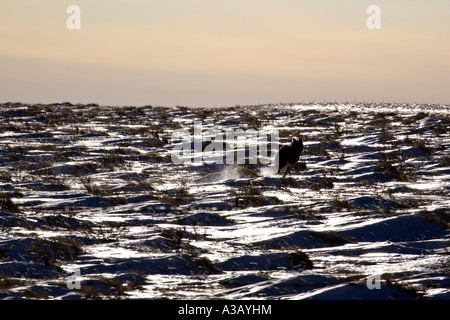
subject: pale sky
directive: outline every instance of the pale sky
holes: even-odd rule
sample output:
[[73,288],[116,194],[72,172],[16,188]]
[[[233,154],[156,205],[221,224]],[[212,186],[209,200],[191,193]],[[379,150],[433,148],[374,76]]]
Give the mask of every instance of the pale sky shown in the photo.
[[[450,0],[340,0],[303,1],[299,0],[139,0],[0,0],[0,102],[49,103],[55,102],[96,103],[103,105],[222,106],[273,103],[340,101],[364,101],[450,104]],[[370,15],[365,11],[369,5],[378,5],[381,10],[381,30],[368,30],[366,22]],[[80,30],[68,30],[66,8],[72,4],[78,5],[81,11]]]

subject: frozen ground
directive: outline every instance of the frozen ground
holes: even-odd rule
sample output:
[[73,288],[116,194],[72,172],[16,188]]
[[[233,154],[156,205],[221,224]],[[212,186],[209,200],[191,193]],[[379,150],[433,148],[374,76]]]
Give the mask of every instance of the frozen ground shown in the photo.
[[[0,111],[0,299],[156,299],[450,299],[450,226],[450,107],[433,105],[355,104],[324,104],[278,105],[208,109],[141,107],[104,107],[64,103],[52,105],[3,104]],[[193,130],[193,121],[201,121],[203,127],[222,132],[236,129],[278,131],[282,145],[301,134],[306,146],[300,162],[287,177],[273,173],[271,167],[260,164],[173,163],[171,155],[176,144],[171,138],[172,131],[181,129]]]

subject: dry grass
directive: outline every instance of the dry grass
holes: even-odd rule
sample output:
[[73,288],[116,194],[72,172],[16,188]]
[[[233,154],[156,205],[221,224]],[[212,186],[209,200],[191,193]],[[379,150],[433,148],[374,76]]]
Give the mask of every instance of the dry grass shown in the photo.
[[4,211],[12,213],[16,213],[20,212],[20,210],[18,206],[13,202],[8,194],[4,193],[2,194],[0,194],[0,209]]
[[298,217],[299,219],[306,220],[313,220],[311,221],[317,220],[321,220],[325,219],[324,217],[310,207],[303,206],[300,204],[296,205],[290,205],[284,206],[284,213],[287,215],[292,215]]
[[251,181],[247,180],[237,181],[235,189],[231,191],[230,202],[237,208],[258,207],[263,206],[269,204],[276,204],[280,203],[279,199],[275,197],[265,196],[263,194],[261,187],[253,185]]
[[216,266],[206,257],[199,257],[197,258],[193,258],[193,260],[196,264],[199,269],[202,270],[205,275],[214,274],[220,274],[222,273],[220,269]]
[[450,229],[450,209],[436,209],[438,210],[430,211],[425,210],[418,213],[420,214],[418,215],[429,220],[437,223],[442,227],[445,229]]
[[73,260],[77,258],[79,254],[83,253],[82,245],[77,241],[71,238],[67,237],[55,237],[47,239],[34,238],[31,244],[27,249],[28,254],[30,254],[33,258],[37,260],[41,260],[46,266],[55,265],[59,265],[62,261],[67,260]]
[[450,166],[450,157],[448,156],[443,156],[439,158],[439,162],[448,166]]
[[299,249],[298,249],[294,251],[290,253],[289,252],[288,258],[292,267],[296,267],[300,266],[308,269],[312,269],[314,266],[308,255]]
[[434,149],[428,146],[429,144],[429,142],[422,139],[411,139],[409,136],[404,139],[404,142],[414,147],[426,152],[430,153],[434,153]]
[[0,291],[7,292],[11,289],[24,285],[26,282],[25,280],[12,278],[0,272]]
[[178,248],[181,246],[183,237],[186,233],[184,229],[178,228],[168,228],[170,229],[165,229],[161,232],[161,236],[165,238],[169,241],[169,245],[174,248]]
[[413,181],[416,177],[415,170],[414,166],[406,162],[406,158],[403,153],[394,151],[389,153],[382,153],[376,171],[380,171],[392,178],[398,181]]

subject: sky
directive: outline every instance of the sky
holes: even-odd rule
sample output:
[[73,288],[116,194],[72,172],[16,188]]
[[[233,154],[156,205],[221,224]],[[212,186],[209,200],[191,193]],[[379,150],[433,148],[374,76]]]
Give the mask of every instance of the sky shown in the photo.
[[[317,102],[381,102],[450,104],[450,0],[343,0],[339,1],[323,0],[312,1],[294,0],[127,0],[0,0],[0,102],[47,103],[64,102],[122,106],[126,105],[195,106],[217,107],[255,104]],[[366,10],[371,4],[380,7],[380,29],[368,29],[367,22],[373,15]],[[66,22],[74,17],[66,10],[71,4],[80,7],[79,29],[69,29]]]

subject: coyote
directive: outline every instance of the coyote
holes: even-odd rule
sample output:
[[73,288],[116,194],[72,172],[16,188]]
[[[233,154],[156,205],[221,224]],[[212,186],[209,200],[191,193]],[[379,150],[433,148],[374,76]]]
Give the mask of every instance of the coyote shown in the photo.
[[283,178],[287,174],[291,174],[290,170],[297,162],[303,150],[303,142],[301,138],[297,140],[293,137],[292,143],[287,146],[283,146],[279,151],[276,157],[275,162],[275,168],[278,168],[277,174],[278,173],[285,168],[286,168]]

